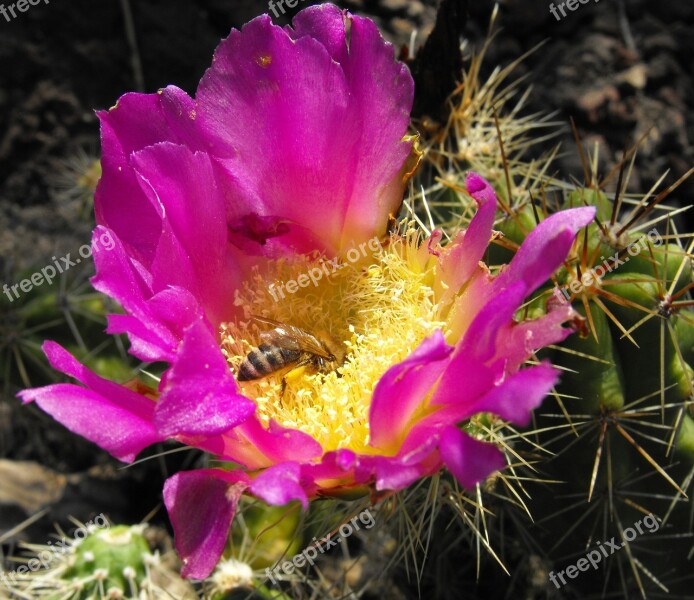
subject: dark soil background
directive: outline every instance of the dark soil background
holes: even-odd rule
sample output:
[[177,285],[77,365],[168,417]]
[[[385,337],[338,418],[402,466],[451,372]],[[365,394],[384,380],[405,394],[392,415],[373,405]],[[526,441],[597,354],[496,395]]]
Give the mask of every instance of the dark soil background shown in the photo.
[[[57,208],[51,183],[60,178],[66,159],[82,149],[94,154],[98,151],[98,129],[93,110],[111,107],[122,93],[137,89],[142,82],[149,93],[172,82],[192,94],[221,37],[269,8],[261,0],[142,0],[130,3],[142,78],[137,77],[121,1],[56,0],[32,7],[9,22],[0,16],[0,254],[3,263],[19,268],[80,246],[89,239],[87,227],[77,233]],[[544,40],[548,42],[519,68],[518,75],[528,72],[535,91],[530,109],[559,112],[558,120],[565,122],[573,115],[587,141],[599,140],[605,145],[601,157],[611,164],[623,149],[650,131],[639,152],[630,190],[646,190],[668,168],[671,182],[693,165],[694,91],[692,60],[694,53],[694,3],[680,1],[610,0],[582,5],[559,22],[550,14],[547,0],[507,0],[500,5],[500,25],[503,30],[490,50],[487,65],[506,64]],[[400,47],[410,44],[412,31],[417,31],[416,45],[430,32],[435,16],[435,0],[351,0],[338,4],[375,18],[388,38]],[[467,35],[478,43],[485,33],[493,2],[470,0]],[[579,173],[578,156],[568,133],[565,139],[566,158],[559,163],[560,174]],[[677,193],[680,203],[689,204],[694,195],[694,178]],[[303,1],[287,16],[309,3]]]
[[[78,219],[66,208],[60,182],[70,175],[70,158],[82,153],[98,156],[98,125],[93,110],[111,107],[123,93],[141,88],[149,93],[171,83],[193,93],[219,42],[231,29],[268,10],[267,2],[254,0],[90,0],[53,0],[33,6],[9,22],[0,15],[0,283],[16,283],[18,270],[48,263],[51,256],[73,252],[90,240],[90,219]],[[583,5],[558,22],[550,13],[548,0],[507,0],[500,3],[500,33],[487,55],[487,69],[506,64],[544,40],[548,42],[521,65],[517,75],[527,74],[535,89],[528,111],[558,111],[557,120],[567,123],[572,115],[586,141],[600,140],[603,174],[621,157],[622,150],[644,135],[629,190],[644,193],[669,168],[668,184],[694,166],[694,69],[694,3],[689,0],[604,0]],[[11,395],[0,400],[0,458],[33,460],[71,477],[62,481],[65,499],[23,536],[43,539],[54,523],[72,514],[84,519],[108,509],[114,517],[136,522],[158,505],[162,480],[187,459],[147,463],[154,466],[117,472],[118,465],[87,442],[76,439],[59,426],[24,407]],[[414,31],[418,47],[434,26],[436,0],[350,0],[337,4],[375,19],[386,36],[400,48],[409,45]],[[493,2],[470,0],[466,35],[477,45],[484,39]],[[556,166],[560,177],[583,176],[569,129],[561,138],[565,153]],[[25,508],[0,505],[0,536],[28,516]],[[693,203],[694,177],[679,189],[672,199],[684,207]],[[128,12],[134,27],[134,38],[128,36]],[[301,1],[293,13],[313,2]]]

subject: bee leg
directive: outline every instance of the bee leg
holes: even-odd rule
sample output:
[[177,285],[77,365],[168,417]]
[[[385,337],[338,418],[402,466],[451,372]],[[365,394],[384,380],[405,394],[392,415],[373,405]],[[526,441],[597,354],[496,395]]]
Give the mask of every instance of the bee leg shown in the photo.
[[281,401],[285,392],[288,383],[288,379],[292,378],[296,378],[298,374],[303,371],[305,367],[313,362],[313,358],[305,358],[297,363],[283,376],[281,381],[280,396],[280,401]]

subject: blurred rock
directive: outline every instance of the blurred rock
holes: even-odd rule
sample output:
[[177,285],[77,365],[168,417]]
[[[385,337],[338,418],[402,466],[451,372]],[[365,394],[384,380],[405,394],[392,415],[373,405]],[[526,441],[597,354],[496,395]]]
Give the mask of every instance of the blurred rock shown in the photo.
[[62,497],[67,481],[66,477],[33,462],[4,460],[0,458],[0,480],[2,484],[0,488],[0,505],[20,507],[29,516],[43,508],[57,501]]

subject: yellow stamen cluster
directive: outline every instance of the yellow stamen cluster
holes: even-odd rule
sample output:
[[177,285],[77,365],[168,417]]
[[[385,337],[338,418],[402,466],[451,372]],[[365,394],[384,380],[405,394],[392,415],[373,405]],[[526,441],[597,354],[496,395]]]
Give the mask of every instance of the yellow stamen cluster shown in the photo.
[[[432,270],[421,265],[422,250],[417,233],[410,232],[403,236],[394,235],[382,250],[357,263],[341,262],[335,273],[277,300],[277,286],[282,282],[295,281],[313,266],[320,265],[320,260],[301,257],[274,262],[262,275],[258,270],[234,301],[243,309],[246,320],[221,325],[221,347],[234,374],[250,351],[260,343],[259,332],[268,328],[253,321],[252,316],[260,316],[296,326],[317,336],[323,330],[346,348],[346,358],[343,364],[327,373],[318,373],[308,367],[239,384],[244,394],[257,402],[259,418],[266,423],[273,419],[283,426],[298,429],[312,436],[328,451],[340,448],[349,448],[357,452],[368,453],[369,430],[368,419],[372,393],[381,376],[392,366],[406,358],[424,338],[445,327],[440,317],[432,285]],[[281,393],[283,375],[287,388]]]

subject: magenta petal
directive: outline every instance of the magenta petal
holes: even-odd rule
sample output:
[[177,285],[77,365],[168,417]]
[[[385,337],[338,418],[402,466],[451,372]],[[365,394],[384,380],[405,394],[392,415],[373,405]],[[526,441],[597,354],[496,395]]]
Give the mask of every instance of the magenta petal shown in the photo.
[[[25,403],[35,401],[47,413],[70,430],[96,444],[123,462],[132,462],[140,451],[146,447],[163,439],[156,431],[152,424],[115,403],[109,398],[87,389],[71,384],[57,384],[39,388],[24,390],[18,394]],[[104,427],[103,423],[109,423],[108,427]]]
[[480,412],[490,412],[500,416],[504,420],[523,426],[529,423],[532,410],[538,407],[556,383],[559,377],[559,372],[547,364],[542,364],[524,369],[512,375],[471,406],[461,417],[466,418]]
[[25,402],[36,401],[41,408],[72,431],[95,443],[124,462],[131,462],[142,449],[165,438],[153,427],[154,402],[120,385],[102,378],[88,369],[55,342],[46,341],[43,347],[52,367],[69,375],[84,384],[87,388],[71,384],[59,384],[22,391],[19,395]]
[[382,39],[372,22],[354,17],[348,39],[343,14],[332,5],[308,8],[297,21],[297,33],[274,26],[267,15],[258,17],[223,41],[197,91],[198,121],[211,140],[210,153],[220,158],[237,191],[228,201],[229,218],[236,220],[251,212],[259,217],[280,216],[321,238],[323,249],[331,254],[382,232],[389,213],[394,213],[402,200],[404,185],[400,172],[412,145],[401,140],[407,131],[414,84],[404,64],[395,61],[393,48]]
[[308,499],[302,483],[301,469],[298,463],[292,462],[285,462],[267,468],[254,479],[250,486],[250,492],[256,495],[269,504],[276,505],[283,505],[293,500],[299,500],[306,510],[308,506]]
[[155,411],[155,423],[160,433],[169,437],[179,435],[214,435],[226,431],[248,419],[255,412],[255,403],[238,393],[237,385],[213,335],[203,320],[199,319],[189,327],[170,370],[167,374],[163,390]]
[[434,413],[425,419],[426,423],[439,422],[460,422],[479,412],[491,412],[508,421],[525,426],[529,420],[531,411],[539,405],[558,380],[558,371],[547,364],[529,367],[506,377],[501,383],[496,384],[495,379],[504,373],[496,373],[489,367],[469,359],[464,355],[459,354],[454,357],[440,382],[431,400],[432,407],[438,405],[451,408]]
[[[172,287],[157,294],[133,309],[131,315],[109,315],[107,333],[114,334],[126,333],[131,341],[130,353],[147,362],[167,361],[171,362],[186,326],[200,315],[198,304],[188,291]],[[176,317],[179,322],[173,322]],[[98,288],[103,287],[98,283]]]
[[525,283],[519,280],[514,282],[511,286],[489,300],[478,313],[468,328],[462,340],[456,348],[455,355],[460,354],[471,357],[481,362],[486,362],[492,359],[497,351],[497,340],[499,332],[512,321],[514,314],[525,298],[527,291]]
[[171,288],[163,290],[156,294],[151,290],[151,276],[130,258],[120,239],[115,233],[104,227],[98,225],[93,234],[94,244],[104,236],[109,236],[112,241],[112,249],[99,251],[94,256],[97,275],[91,279],[94,288],[117,300],[127,312],[129,316],[118,315],[109,319],[109,333],[128,333],[135,346],[133,353],[144,361],[171,361],[185,329],[199,314],[198,303],[189,292],[180,288]]
[[130,390],[117,383],[104,379],[83,365],[66,350],[56,343],[51,341],[45,341],[42,347],[52,367],[76,379],[88,388],[113,399],[115,403],[142,419],[148,421],[152,420],[155,405],[153,401]]
[[576,315],[570,304],[555,307],[547,314],[537,319],[510,324],[501,331],[499,336],[500,340],[499,344],[508,349],[506,353],[507,361],[507,371],[515,370],[537,350],[544,347],[561,342],[573,332],[572,328],[561,326]]
[[525,281],[529,294],[546,281],[564,261],[573,243],[577,232],[592,221],[595,215],[595,207],[583,207],[560,211],[544,220],[528,234],[506,270],[495,280],[495,289],[500,290],[519,280]]
[[165,141],[180,143],[186,142],[193,147],[201,147],[203,143],[195,139],[190,117],[195,113],[192,99],[180,89],[171,86],[155,94],[140,94],[132,93],[122,96],[114,108],[97,113],[101,123],[102,159],[102,175],[95,197],[95,210],[97,223],[109,227],[120,237],[136,258],[145,264],[149,264],[161,230],[161,220],[154,205],[150,202],[140,188],[130,164],[130,155],[143,148]]
[[[322,453],[322,447],[313,437],[296,429],[286,428],[273,421],[267,427],[259,422],[254,415],[228,435],[244,439],[252,457],[265,463],[269,460],[274,463],[295,460],[305,462],[318,458]],[[261,464],[255,465],[252,458],[247,457],[242,453],[233,457],[252,468],[258,468]],[[241,450],[242,446],[235,444],[230,451]]]
[[433,335],[423,341],[407,359],[389,369],[380,379],[373,393],[369,417],[371,446],[383,449],[389,448],[401,441],[406,429],[417,409],[425,399],[427,394],[446,367],[446,362],[453,349],[447,345],[441,331],[436,331]]
[[[362,127],[362,133],[358,153],[354,155],[354,163],[352,196],[344,217],[343,246],[369,236],[368,232],[379,233],[387,216],[393,212],[393,206],[399,206],[404,188],[404,180],[398,176],[411,150],[411,143],[400,141],[407,131],[414,94],[414,85],[409,71],[403,63],[395,61],[393,47],[384,41],[375,23],[370,19],[349,15],[342,29],[349,42],[342,45],[343,55],[340,61],[350,88],[350,104],[357,107]],[[337,16],[326,14],[323,25],[331,30],[337,26]],[[329,5],[312,8],[316,12],[331,13]]]
[[398,490],[406,487],[427,474],[422,465],[416,462],[407,463],[398,457],[391,457],[360,455],[354,457],[349,465],[341,465],[332,455],[327,455],[323,465],[307,467],[307,471],[318,481],[323,477],[339,480],[341,476],[347,475],[352,477],[354,482],[358,484],[375,484],[376,490]]
[[346,476],[351,479],[351,472],[358,460],[357,456],[353,451],[346,449],[342,449],[335,451],[330,451],[323,456],[320,463],[314,464],[302,465],[303,474],[308,477],[314,482],[323,479],[338,480]]
[[[106,227],[123,239],[123,244],[127,246],[128,253],[145,264],[149,264],[161,229],[161,220],[154,207],[143,192],[133,171],[128,162],[128,157],[124,156],[120,147],[115,151],[110,148],[109,139],[111,135],[102,125],[102,175],[96,188],[94,204],[97,224]],[[135,220],[132,215],[138,215]]]
[[496,195],[491,185],[479,175],[475,173],[469,173],[466,177],[465,185],[468,192],[478,203],[478,209],[466,231],[462,245],[466,256],[466,260],[476,267],[478,262],[482,259],[488,247],[496,213]]
[[519,323],[513,327],[513,333],[519,342],[521,339],[530,340],[529,347],[535,350],[556,343],[563,341],[571,332],[572,330],[561,326],[567,321],[577,315],[570,304],[552,307],[548,313],[540,318]]
[[479,267],[478,263],[483,257],[488,247],[491,238],[493,225],[496,212],[496,195],[490,184],[476,173],[469,173],[466,178],[466,187],[468,192],[478,203],[478,209],[469,226],[465,232],[458,235],[442,255],[441,262],[443,277],[449,287],[447,295],[457,293]]
[[230,525],[237,508],[239,498],[248,486],[250,480],[246,474],[240,471],[226,471],[213,469],[179,472],[168,479],[164,486],[163,496],[175,533],[175,547],[184,564],[182,571],[183,577],[205,578],[212,572],[222,554],[229,532]]
[[135,93],[127,93],[120,97],[115,107],[107,111],[101,111],[97,113],[101,123],[104,149],[111,154],[118,152],[122,156],[127,156],[144,148],[163,142],[186,143],[190,145],[202,145],[201,141],[191,138],[195,131],[186,124],[186,120],[190,122],[195,109],[195,103],[184,91],[174,86],[168,86],[158,92],[149,94]]
[[[105,333],[114,334],[127,334],[130,341],[129,353],[146,362],[169,361],[173,360],[173,355],[158,336],[141,321],[135,317],[128,315],[113,314],[108,316],[108,325]],[[173,344],[175,340],[170,341]]]
[[452,357],[431,399],[431,405],[467,403],[481,396],[495,385],[495,372],[488,366],[476,359],[463,352],[454,352]]
[[449,426],[442,432],[439,444],[439,451],[444,464],[465,488],[472,489],[478,483],[495,471],[502,469],[506,465],[503,453],[494,445],[476,440],[453,426]]
[[161,143],[133,154],[132,162],[146,192],[162,213],[162,230],[150,268],[152,289],[155,293],[173,286],[188,290],[198,301],[210,321],[215,323],[230,319],[234,317],[233,293],[241,285],[241,269],[227,249],[228,234],[224,190],[218,182],[210,157],[202,152],[194,153],[186,147],[167,143]]
[[427,474],[421,463],[407,464],[398,460],[385,457],[379,457],[375,459],[376,482],[375,480],[376,489],[381,490],[400,490],[405,488]]
[[333,4],[326,3],[320,5],[308,7],[300,12],[293,18],[292,25],[285,28],[286,33],[294,39],[299,39],[303,37],[314,38],[320,42],[335,62],[343,64],[349,59],[345,28],[345,21],[348,17],[341,9]]

